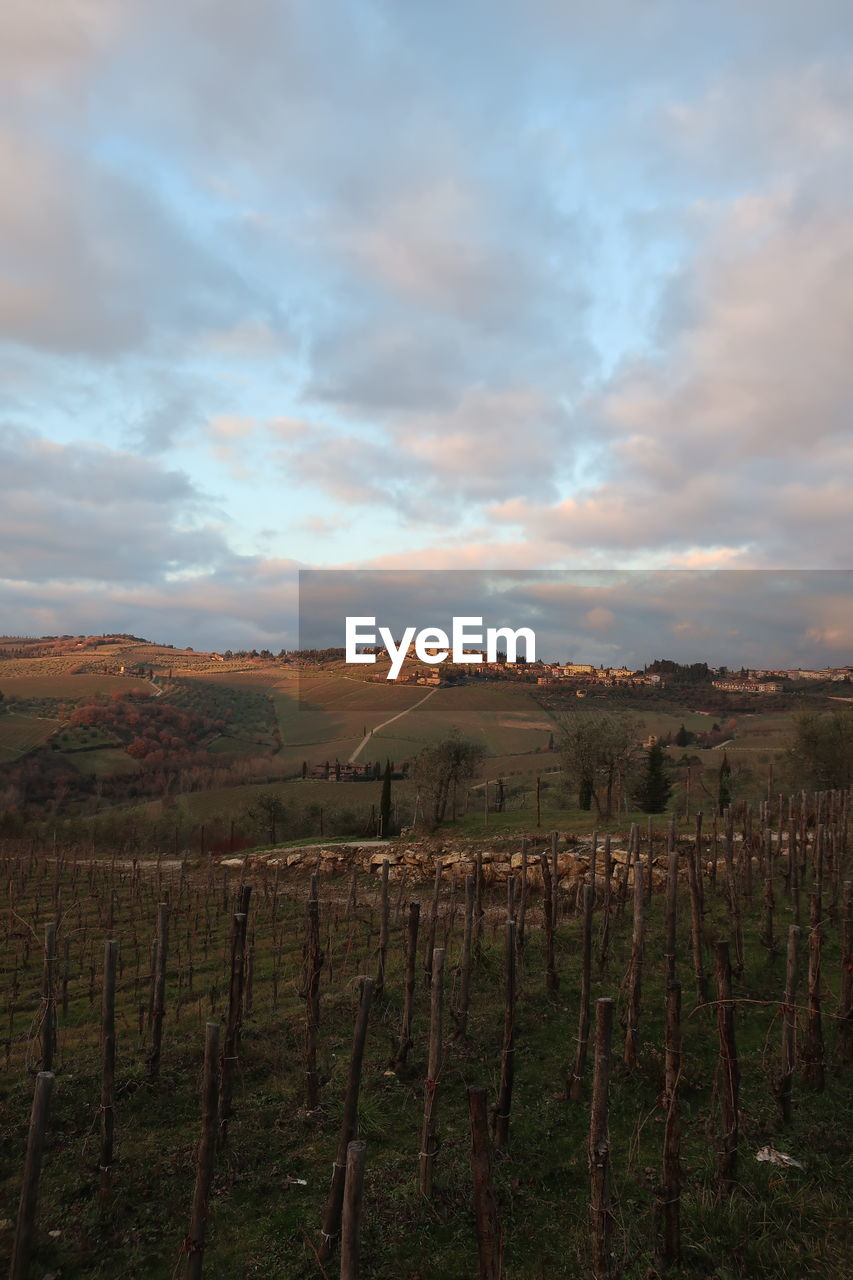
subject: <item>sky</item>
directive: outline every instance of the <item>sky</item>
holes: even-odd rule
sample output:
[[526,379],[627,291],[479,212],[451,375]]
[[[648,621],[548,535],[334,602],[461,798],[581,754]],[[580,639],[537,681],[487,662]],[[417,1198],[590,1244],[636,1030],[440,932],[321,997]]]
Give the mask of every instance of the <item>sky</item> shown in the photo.
[[[194,647],[288,647],[295,645],[298,568],[592,570],[849,570],[853,404],[853,11],[848,0],[6,0],[0,11],[0,633],[129,632]],[[756,622],[794,661],[852,661],[848,579],[842,573],[790,597],[782,633],[756,609]],[[648,659],[695,643],[697,660],[728,661],[717,640],[674,630],[690,620],[659,612],[660,642]],[[614,614],[607,643],[625,649],[633,616],[603,603]],[[728,606],[743,617],[750,593],[731,586]],[[602,640],[594,626],[570,640],[576,649]],[[814,605],[833,581],[834,601],[816,619]]]

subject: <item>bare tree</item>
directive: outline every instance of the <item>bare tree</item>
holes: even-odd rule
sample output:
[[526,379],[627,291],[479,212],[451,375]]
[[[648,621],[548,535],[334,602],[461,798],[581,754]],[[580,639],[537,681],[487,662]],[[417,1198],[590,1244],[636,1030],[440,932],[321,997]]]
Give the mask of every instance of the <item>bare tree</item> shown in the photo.
[[485,754],[484,746],[464,738],[455,728],[447,737],[421,751],[414,761],[413,778],[426,802],[425,806],[431,823],[436,826],[443,821],[452,790],[473,777]]
[[598,816],[608,818],[612,815],[614,792],[617,781],[624,777],[638,736],[639,726],[637,720],[621,713],[602,713],[583,710],[564,716],[561,725],[561,753],[565,772],[575,779],[581,789],[587,789],[595,804]]

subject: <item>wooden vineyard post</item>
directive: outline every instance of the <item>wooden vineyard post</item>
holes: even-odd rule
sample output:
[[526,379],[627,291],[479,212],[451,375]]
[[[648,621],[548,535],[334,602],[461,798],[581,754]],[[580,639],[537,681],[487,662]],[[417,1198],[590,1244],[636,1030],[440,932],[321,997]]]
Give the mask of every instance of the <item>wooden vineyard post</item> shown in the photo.
[[738,1107],[739,1103],[739,1068],[734,1027],[734,1005],[732,1000],[731,973],[728,941],[717,941],[716,946],[717,1017],[719,1041],[719,1056],[718,1077],[721,1106],[722,1133],[717,1165],[717,1185],[721,1194],[730,1191],[736,1180],[737,1170],[739,1125]]
[[798,926],[790,925],[788,933],[785,988],[783,1010],[781,1074],[778,1083],[776,1093],[782,1119],[784,1123],[791,1123],[791,1096],[795,1059],[795,1045],[796,1013],[795,1008],[797,969],[797,956],[800,931]]
[[726,812],[726,820],[724,846],[724,856],[726,872],[726,885],[735,946],[736,968],[737,975],[742,976],[744,969],[744,948],[738,884],[735,872],[734,857],[734,815],[730,807]]
[[41,1050],[42,1071],[52,1072],[56,1040],[55,974],[56,962],[56,922],[47,922],[44,927],[43,1005],[41,1035]]
[[502,1151],[507,1150],[514,1078],[515,1056],[514,1030],[515,1026],[516,978],[516,921],[508,920],[505,927],[505,1010],[499,1091],[493,1124],[495,1148]]
[[567,1092],[571,1101],[577,1101],[581,1098],[583,1074],[587,1055],[590,1020],[592,920],[595,891],[594,883],[584,885],[583,912],[581,987],[576,1054]]
[[596,1003],[595,1054],[588,1151],[590,1178],[591,1240],[594,1280],[610,1280],[614,1273],[612,1254],[612,1240],[613,1218],[611,1193],[610,1148],[608,1125],[609,1087],[611,1057],[613,999],[601,998]]
[[776,950],[774,936],[774,913],[775,903],[773,881],[774,854],[772,833],[768,826],[764,834],[764,920],[761,940],[771,957],[775,955]]
[[501,1280],[501,1243],[496,1200],[492,1181],[491,1168],[490,1143],[487,1120],[486,1091],[484,1087],[472,1086],[467,1089],[471,1132],[471,1163],[475,1217],[478,1247],[480,1280]]
[[106,1203],[111,1185],[111,1168],[113,1161],[115,1121],[114,1102],[115,1055],[115,1001],[118,942],[110,939],[105,944],[101,1023],[102,1080],[100,1115],[100,1196],[102,1205]]
[[54,1078],[53,1072],[42,1072],[37,1073],[30,1121],[17,1220],[9,1275],[11,1280],[27,1280],[29,1272],[29,1261],[35,1225],[38,1189],[51,1094]]
[[435,875],[429,922],[427,933],[427,943],[424,958],[424,967],[425,983],[428,988],[431,984],[432,966],[437,930],[439,900],[441,887],[442,865],[441,859],[436,859],[435,866]]
[[550,836],[551,858],[551,903],[552,929],[556,931],[558,920],[558,895],[559,875],[558,848],[559,832],[553,829]]
[[304,994],[306,1002],[305,1065],[305,1106],[308,1111],[314,1111],[319,1104],[319,1074],[317,1068],[317,1048],[319,1036],[320,1002],[320,980],[324,959],[320,944],[319,901],[313,893],[307,905]]
[[340,1280],[357,1280],[359,1272],[360,1233],[362,1214],[364,1173],[366,1154],[366,1142],[356,1139],[349,1143],[347,1149],[343,1205],[342,1210]]
[[161,902],[158,907],[158,924],[155,953],[152,1022],[152,1043],[149,1059],[149,1078],[152,1082],[158,1080],[162,1045],[162,1032],[165,1009],[165,994],[168,945],[168,927],[170,907],[167,903]]
[[435,949],[433,957],[431,991],[431,1011],[427,1077],[424,1084],[424,1109],[419,1166],[419,1185],[421,1194],[429,1200],[432,1195],[433,1168],[436,1152],[436,1113],[437,1085],[441,1064],[443,1013],[443,986],[445,953],[443,949]]
[[472,957],[472,943],[475,903],[475,877],[468,875],[465,881],[465,913],[464,917],[462,951],[460,967],[460,982],[458,1006],[455,1018],[455,1033],[457,1040],[464,1040],[467,1030],[467,1023],[469,1007]]
[[404,1065],[409,1051],[412,1046],[412,1026],[416,980],[415,976],[420,909],[419,901],[412,900],[409,905],[404,990],[404,1002],[400,1040],[393,1064],[394,1069],[398,1069]]
[[678,887],[678,854],[677,847],[671,846],[668,853],[667,876],[665,906],[665,988],[676,981],[677,953],[677,909]]
[[525,924],[527,900],[528,876],[528,842],[527,837],[522,837],[520,895],[518,904],[517,927],[517,944],[519,953],[523,953],[525,936]]
[[374,988],[374,981],[370,978],[363,978],[361,1000],[355,1024],[352,1051],[344,1100],[341,1126],[337,1151],[325,1211],[318,1254],[321,1263],[329,1259],[333,1251],[335,1241],[340,1233],[346,1173],[347,1150],[357,1133],[357,1113],[362,1065]]
[[686,857],[691,908],[691,936],[697,1007],[707,1003],[707,984],[704,966],[702,932],[702,896],[700,878],[700,864],[692,849],[688,848]]
[[555,996],[559,986],[559,982],[556,970],[555,957],[553,894],[552,876],[547,855],[543,852],[540,856],[540,862],[543,878],[543,906],[546,970],[546,990],[551,997]]
[[699,812],[696,816],[695,841],[693,851],[693,859],[695,871],[700,920],[704,918],[705,909],[704,900],[704,886],[703,863],[701,851],[702,845],[703,813]]
[[810,896],[810,920],[807,1013],[807,1021],[805,1041],[803,1078],[806,1085],[817,1091],[823,1091],[825,1083],[824,1052],[822,1025],[821,992],[822,933],[822,912],[820,894],[814,891]]
[[662,1181],[658,1205],[662,1224],[661,1256],[664,1263],[670,1265],[680,1261],[680,1191],[681,1183],[679,1106],[678,1093],[680,1081],[682,1048],[681,1039],[681,986],[673,981],[667,986],[664,1104],[666,1108],[662,1169]]
[[840,995],[838,1009],[838,1053],[841,1064],[846,1067],[853,1065],[853,882],[845,881],[843,887],[843,912],[841,962],[842,966]]
[[482,850],[478,849],[476,853],[475,864],[475,879],[474,890],[475,894],[474,911],[474,922],[473,945],[474,954],[479,962],[481,948],[484,919],[483,892],[484,883]]
[[388,948],[390,916],[389,907],[389,875],[390,863],[386,857],[382,862],[381,881],[381,901],[377,975],[375,983],[374,998],[379,999],[384,994],[385,974],[385,968]]
[[610,923],[612,896],[612,882],[611,837],[609,833],[604,837],[603,854],[603,870],[604,886],[602,910],[602,919],[598,950],[598,970],[601,975],[607,963],[609,950]]
[[227,1142],[227,1125],[233,1114],[232,1103],[234,1079],[238,1057],[241,1022],[244,957],[247,916],[243,913],[236,913],[233,918],[231,941],[231,966],[229,990],[229,1001],[225,1035],[222,1050],[219,1103],[219,1138],[221,1147]]
[[218,1133],[219,1057],[219,1023],[207,1021],[205,1031],[205,1043],[202,1094],[202,1124],[196,1164],[196,1177],[188,1233],[183,1248],[187,1258],[185,1273],[186,1280],[201,1280],[203,1269],[203,1252],[205,1247],[210,1190],[212,1185]]
[[626,1030],[624,1046],[624,1063],[630,1070],[637,1065],[639,1024],[641,1007],[641,992],[644,949],[645,919],[644,915],[645,901],[643,878],[639,852],[635,843],[633,856],[634,884],[634,905],[632,941],[628,977],[628,1002],[626,1014]]

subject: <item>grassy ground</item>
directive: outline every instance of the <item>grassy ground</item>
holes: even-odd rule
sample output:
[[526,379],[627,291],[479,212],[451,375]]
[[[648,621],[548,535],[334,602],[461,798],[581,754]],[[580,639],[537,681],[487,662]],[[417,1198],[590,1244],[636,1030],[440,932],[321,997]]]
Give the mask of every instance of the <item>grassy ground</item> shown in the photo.
[[[237,881],[192,871],[182,889],[180,869],[145,870],[133,902],[129,867],[117,867],[115,935],[120,938],[116,1152],[111,1199],[103,1211],[97,1204],[100,965],[110,890],[110,865],[64,869],[59,953],[69,939],[68,1013],[61,1019],[59,1059],[41,1191],[34,1277],[60,1271],[64,1280],[164,1277],[179,1264],[192,1189],[204,1018],[224,1013],[228,923]],[[320,1112],[308,1116],[300,1107],[304,1005],[299,995],[305,884],[255,874],[251,914],[254,951],[253,1007],[245,1022],[229,1147],[218,1158],[204,1271],[209,1280],[322,1276],[314,1255],[338,1128],[360,973],[376,971],[377,881],[360,881],[358,911],[347,919],[348,881],[323,877],[320,897],[325,966],[322,976],[320,1066],[326,1077]],[[847,1275],[846,1225],[850,1177],[850,1089],[833,1068],[824,1094],[809,1093],[796,1078],[794,1123],[781,1128],[770,1089],[778,1060],[784,958],[768,954],[756,939],[760,893],[748,917],[745,976],[736,983],[738,1044],[742,1074],[739,1185],[722,1199],[715,1192],[717,1037],[709,1012],[693,1009],[687,902],[680,903],[679,960],[684,992],[685,1057],[682,1084],[684,1265],[670,1274],[716,1280]],[[493,1102],[500,1070],[503,890],[487,901],[486,925],[475,971],[467,1039],[455,1042],[450,1011],[457,998],[461,916],[445,914],[438,939],[448,930],[447,1011],[437,1108],[439,1139],[434,1200],[427,1204],[416,1189],[428,1017],[425,990],[419,977],[412,1053],[406,1069],[390,1074],[387,1066],[400,1026],[403,919],[395,887],[386,992],[372,1011],[358,1124],[368,1145],[362,1254],[364,1280],[462,1280],[476,1273],[465,1087],[484,1083]],[[589,1275],[586,1140],[589,1112],[589,1066],[582,1102],[567,1103],[564,1085],[577,1027],[580,925],[566,902],[556,937],[560,992],[550,1000],[544,989],[538,894],[531,897],[517,1011],[516,1078],[509,1153],[494,1160],[507,1280]],[[662,1136],[662,927],[660,895],[654,895],[647,937],[638,1069],[629,1073],[620,1065],[621,1027],[616,1017],[610,1117],[617,1255],[627,1280],[655,1277],[654,1212]],[[25,857],[9,864],[17,913],[7,927],[0,1009],[8,1010],[13,971],[20,991],[0,1087],[3,1120],[0,1192],[13,1217],[38,1047],[32,1036],[40,1010],[39,933],[57,886],[54,864]],[[173,906],[163,1061],[159,1083],[148,1084],[140,1012],[148,1008],[148,945],[157,902],[168,888]],[[629,909],[614,921],[613,957],[592,994],[614,996],[619,1006],[630,938]],[[824,945],[825,1011],[835,1010],[839,970],[837,929],[827,926]],[[724,904],[707,888],[707,940],[729,934]],[[804,1171],[757,1163],[754,1153],[769,1143],[802,1160]],[[791,917],[780,890],[778,932]],[[427,914],[428,884],[401,895],[419,897]],[[835,1044],[830,1016],[825,1016],[828,1052]]]
[[0,716],[0,763],[11,762],[47,741],[60,726],[60,720],[7,713]]

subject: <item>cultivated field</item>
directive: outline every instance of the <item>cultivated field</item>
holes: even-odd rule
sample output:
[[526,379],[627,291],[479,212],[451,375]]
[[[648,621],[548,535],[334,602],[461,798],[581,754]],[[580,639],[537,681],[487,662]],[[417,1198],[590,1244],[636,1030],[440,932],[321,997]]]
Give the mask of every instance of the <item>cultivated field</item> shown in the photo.
[[7,713],[0,716],[0,762],[13,761],[46,741],[60,728],[61,722],[58,720]]
[[102,694],[137,692],[150,694],[154,692],[149,681],[116,675],[92,673],[72,674],[28,674],[17,676],[7,676],[4,669],[0,668],[0,690],[6,698],[31,699],[48,698],[78,701]]
[[[25,843],[0,849],[0,869],[10,902],[0,942],[0,1018],[7,1035],[0,1076],[4,1112],[0,1180],[7,1221],[0,1230],[0,1250],[10,1255],[36,1070],[49,1062],[54,1074],[29,1273],[72,1280],[146,1280],[191,1276],[202,1244],[206,1280],[305,1280],[339,1275],[340,1217],[330,1196],[330,1170],[356,1135],[367,1143],[359,1253],[362,1280],[467,1280],[476,1274],[520,1280],[602,1276],[641,1280],[666,1273],[698,1280],[820,1280],[847,1275],[851,1107],[851,927],[840,884],[847,874],[848,801],[823,799],[821,816],[793,805],[771,813],[767,836],[755,812],[718,838],[682,836],[672,860],[663,831],[626,873],[625,832],[611,844],[610,876],[597,848],[597,893],[579,896],[591,853],[558,845],[560,889],[543,884],[539,855],[553,856],[548,838],[527,845],[527,874],[516,864],[509,947],[505,875],[519,843],[441,844],[454,869],[433,896],[431,845],[401,881],[395,845],[387,899],[377,875],[358,874],[354,893],[348,866],[309,851],[300,871],[260,864],[231,869],[167,859],[156,862],[53,860]],[[202,1120],[200,1093],[206,1022],[219,1041],[207,1060],[215,1075],[207,1111],[213,1178],[190,1222]],[[100,1035],[106,938],[118,940],[114,1062]],[[359,974],[381,982],[367,1011],[363,1065],[353,1075],[350,1058],[360,998]],[[485,1088],[487,1130],[473,1171],[468,1089]],[[52,978],[44,987],[42,942],[47,921],[59,922]],[[319,864],[316,934],[306,925],[307,871]],[[405,975],[412,899],[420,907],[411,989]],[[785,991],[789,926],[799,920],[800,943]],[[431,998],[423,964],[437,945]],[[403,1022],[406,989],[413,993],[408,1036]],[[474,876],[467,913],[461,877]],[[680,1018],[671,980],[680,984]]]

